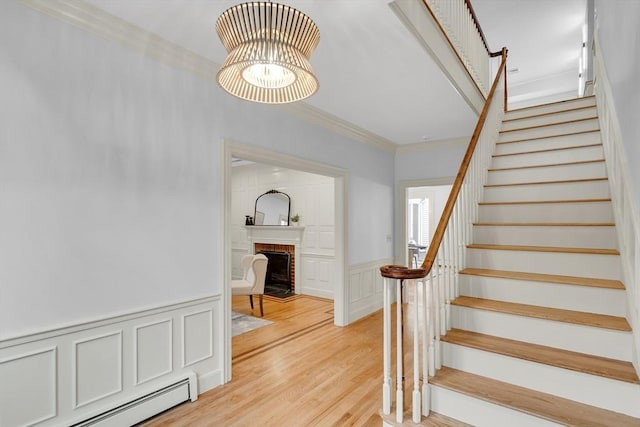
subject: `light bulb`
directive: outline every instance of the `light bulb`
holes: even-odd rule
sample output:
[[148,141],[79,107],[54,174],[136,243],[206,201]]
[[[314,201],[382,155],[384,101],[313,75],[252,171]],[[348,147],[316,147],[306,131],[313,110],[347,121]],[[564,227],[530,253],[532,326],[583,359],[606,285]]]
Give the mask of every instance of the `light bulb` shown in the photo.
[[243,79],[252,85],[269,89],[275,89],[287,87],[295,82],[296,78],[296,74],[292,72],[288,69],[279,65],[270,63],[261,63],[252,65],[244,69],[242,73]]

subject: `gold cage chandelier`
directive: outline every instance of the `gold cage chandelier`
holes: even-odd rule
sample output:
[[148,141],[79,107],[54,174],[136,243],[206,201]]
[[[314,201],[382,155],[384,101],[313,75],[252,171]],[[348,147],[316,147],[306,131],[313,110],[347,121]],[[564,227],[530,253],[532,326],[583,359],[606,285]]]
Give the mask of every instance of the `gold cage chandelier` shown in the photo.
[[304,13],[285,5],[268,2],[248,2],[231,7],[221,14],[216,23],[216,31],[229,55],[217,75],[217,80],[223,89],[235,96],[247,100],[261,103],[278,104],[294,102],[309,97],[318,90],[318,81],[309,62],[309,58],[319,42],[319,30],[313,21]]

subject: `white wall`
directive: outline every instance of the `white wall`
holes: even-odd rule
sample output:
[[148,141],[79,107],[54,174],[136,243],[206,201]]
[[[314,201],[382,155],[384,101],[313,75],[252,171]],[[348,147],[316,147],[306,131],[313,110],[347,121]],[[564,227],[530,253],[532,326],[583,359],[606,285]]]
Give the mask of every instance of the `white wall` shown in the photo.
[[[349,263],[358,263],[391,256],[392,249],[386,238],[392,227],[393,153],[368,146],[301,121],[272,106],[251,104],[231,97],[219,90],[214,82],[177,69],[35,11],[13,0],[0,2],[0,90],[3,95],[0,102],[0,221],[3,231],[0,247],[2,294],[0,301],[0,339],[44,329],[220,293],[221,285],[220,217],[222,200],[222,139],[231,139],[348,169]],[[374,217],[376,227],[366,228],[360,219],[370,216],[383,205],[383,213]]]
[[640,201],[640,122],[637,117],[640,110],[640,93],[638,73],[640,66],[640,28],[638,24],[640,20],[640,2],[621,0],[596,0],[596,28],[598,32],[604,62],[613,93],[616,110],[621,129],[629,170],[633,184],[636,201]]
[[335,271],[335,225],[334,178],[262,164],[251,164],[232,168],[232,198],[231,221],[232,259],[232,274],[236,277],[242,276],[241,258],[250,251],[244,226],[245,215],[253,216],[256,198],[267,191],[276,189],[289,195],[291,199],[291,215],[300,214],[300,226],[305,226],[300,257],[300,265],[296,265],[300,280],[296,285],[296,293],[330,298],[334,297]]
[[463,138],[451,140],[428,142],[413,146],[401,147],[397,152],[395,162],[395,182],[428,179],[456,176],[461,162],[470,140],[470,136],[467,138]]

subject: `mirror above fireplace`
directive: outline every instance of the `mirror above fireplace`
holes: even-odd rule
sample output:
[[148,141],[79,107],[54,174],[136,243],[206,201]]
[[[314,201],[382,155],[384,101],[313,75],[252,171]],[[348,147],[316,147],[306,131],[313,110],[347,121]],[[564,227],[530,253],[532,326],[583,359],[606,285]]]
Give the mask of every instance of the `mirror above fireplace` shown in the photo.
[[254,224],[257,225],[280,226],[289,226],[290,206],[290,197],[285,193],[275,190],[271,190],[261,195],[256,199],[254,217]]

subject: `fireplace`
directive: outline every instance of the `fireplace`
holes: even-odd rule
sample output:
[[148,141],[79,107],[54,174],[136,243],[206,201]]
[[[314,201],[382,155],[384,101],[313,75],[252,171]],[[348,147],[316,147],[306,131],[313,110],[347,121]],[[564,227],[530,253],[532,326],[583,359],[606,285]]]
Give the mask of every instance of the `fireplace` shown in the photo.
[[[257,226],[245,226],[250,253],[269,252],[281,253],[283,252],[289,255],[289,266],[290,292],[279,291],[279,296],[284,298],[288,296],[302,291],[303,280],[301,274],[302,266],[300,259],[304,227],[294,226]],[[267,268],[273,263],[270,260]],[[269,254],[265,255],[269,258]]]
[[[295,246],[291,245],[287,245],[266,243],[254,243],[254,253],[263,253],[269,260],[267,267],[267,277],[264,288],[274,291],[270,293],[289,294],[295,294]],[[271,292],[264,291],[267,295]]]
[[264,254],[268,259],[265,283],[265,294],[270,295],[289,294],[293,294],[291,268],[291,254],[283,251],[259,251],[258,253]]

